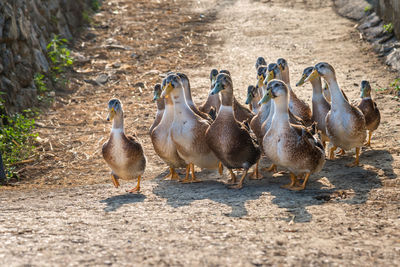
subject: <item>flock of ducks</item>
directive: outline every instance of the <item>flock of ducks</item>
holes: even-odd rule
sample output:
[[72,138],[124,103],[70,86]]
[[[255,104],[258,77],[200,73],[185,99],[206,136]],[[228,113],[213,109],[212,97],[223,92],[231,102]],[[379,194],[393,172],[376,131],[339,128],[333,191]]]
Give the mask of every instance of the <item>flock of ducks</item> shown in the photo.
[[[230,176],[228,183],[231,188],[241,189],[250,168],[255,165],[250,179],[262,179],[259,169],[260,158],[263,154],[272,164],[264,170],[276,172],[278,167],[289,170],[291,182],[283,187],[292,190],[304,190],[311,174],[319,172],[325,164],[325,150],[329,141],[328,158],[334,160],[336,148],[340,148],[342,153],[355,147],[356,152],[355,161],[349,164],[350,167],[359,165],[360,150],[369,132],[366,145],[370,145],[372,133],[380,124],[380,114],[376,104],[371,98],[371,88],[368,81],[361,81],[361,102],[357,105],[351,104],[345,94],[338,85],[334,69],[330,64],[322,62],[312,67],[305,68],[297,86],[310,82],[313,90],[311,107],[297,96],[290,83],[289,66],[286,60],[281,58],[275,63],[267,64],[264,58],[260,57],[256,60],[257,83],[248,87],[246,103],[249,108],[239,103],[234,96],[232,79],[229,71],[213,69],[210,74],[211,84],[207,100],[203,105],[197,106],[192,99],[189,79],[184,73],[169,72],[162,82],[154,86],[154,100],[157,104],[157,113],[149,132],[155,152],[169,167],[169,174],[165,177],[185,183],[200,182],[195,175],[195,166],[205,169],[216,169],[222,176],[224,167],[229,170]],[[136,136],[126,136],[124,132],[122,102],[116,98],[108,102],[109,113],[107,120],[113,120],[111,133],[108,141],[102,147],[103,157],[111,169],[111,176],[114,186],[119,187],[118,179],[137,179],[137,186],[127,192],[139,192],[141,178],[145,170],[146,160],[142,146]],[[185,178],[181,181],[176,168],[186,168]],[[234,170],[242,170],[243,172],[238,182]],[[325,87],[321,86],[324,79]]]

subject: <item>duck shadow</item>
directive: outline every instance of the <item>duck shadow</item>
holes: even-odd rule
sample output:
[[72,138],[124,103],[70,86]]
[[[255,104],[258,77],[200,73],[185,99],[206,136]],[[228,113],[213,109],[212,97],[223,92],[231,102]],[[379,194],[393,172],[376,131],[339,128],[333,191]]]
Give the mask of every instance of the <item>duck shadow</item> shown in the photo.
[[186,184],[170,181],[164,181],[160,179],[164,176],[164,172],[155,178],[157,184],[153,191],[154,194],[167,200],[167,204],[175,208],[189,205],[193,202],[199,200],[207,199],[232,207],[230,214],[224,214],[230,217],[242,217],[248,214],[244,204],[249,200],[254,200],[259,198],[266,189],[256,184],[246,184],[241,190],[231,189],[223,182],[226,177],[226,173],[222,179],[216,172],[204,170],[200,173],[197,173],[198,177],[202,182],[200,183]]
[[106,203],[106,207],[104,209],[105,212],[110,212],[115,211],[121,207],[126,204],[131,204],[135,203],[142,202],[145,200],[146,196],[142,194],[136,194],[126,193],[126,194],[114,196],[105,199],[100,201],[100,203]]
[[[269,193],[273,198],[271,202],[280,208],[285,209],[287,213],[278,219],[303,223],[310,222],[313,216],[307,211],[307,207],[327,204],[327,202],[336,203],[361,204],[367,201],[370,191],[383,186],[376,169],[382,169],[387,177],[395,177],[392,166],[393,158],[387,150],[367,150],[361,154],[360,161],[362,166],[349,168],[346,164],[354,161],[354,156],[350,155],[326,161],[324,168],[320,173],[312,175],[305,191],[292,191],[279,187],[290,182],[288,173],[272,175],[264,172],[264,180],[247,180],[242,190],[229,189],[223,181],[227,177],[221,178],[215,173],[208,171],[202,171],[200,179],[207,177],[202,183],[190,184],[171,183],[160,180],[164,173],[157,176],[157,186],[153,189],[153,193],[167,200],[167,204],[175,208],[188,205],[197,200],[208,199],[231,207],[232,211],[226,216],[235,217],[247,216],[248,212],[245,206],[247,201],[259,199],[262,194]],[[374,169],[364,167],[371,164]],[[384,159],[384,167],[380,159]],[[267,166],[266,163],[259,166]]]

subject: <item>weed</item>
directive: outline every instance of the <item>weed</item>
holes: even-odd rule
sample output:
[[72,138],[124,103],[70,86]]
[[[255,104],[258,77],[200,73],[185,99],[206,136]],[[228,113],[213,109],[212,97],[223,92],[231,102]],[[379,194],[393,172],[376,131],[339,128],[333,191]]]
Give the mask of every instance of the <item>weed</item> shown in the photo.
[[394,90],[398,91],[399,93],[400,89],[400,78],[396,78],[390,85],[391,86],[395,89]]
[[67,48],[67,43],[68,43],[67,39],[62,38],[61,40],[59,36],[60,35],[54,35],[53,39],[50,42],[47,46],[47,53],[52,63],[52,70],[57,73],[59,73],[64,72],[66,68],[72,66],[73,62],[73,58],[70,55],[71,51]]
[[0,116],[1,120],[0,135],[0,152],[2,155],[6,171],[6,175],[8,179],[17,177],[15,164],[30,157],[34,152],[35,146],[34,148],[33,142],[37,135],[36,133],[33,133],[34,127],[34,119],[32,118],[33,114],[31,110],[25,110],[22,114],[18,113],[14,115],[10,116],[4,114]]
[[94,12],[95,10],[95,12],[99,10],[101,5],[100,0],[92,0],[91,3],[91,7]]
[[371,5],[367,5],[366,7],[365,5],[364,12],[367,13],[372,10],[372,6]]
[[394,27],[392,23],[387,23],[389,24],[385,24],[383,25],[384,31],[384,32],[391,33],[393,33]]
[[34,82],[37,89],[37,99],[41,102],[46,104],[50,104],[52,102],[54,94],[54,92],[49,91],[45,80],[45,76],[44,75],[40,73],[36,73],[34,76]]

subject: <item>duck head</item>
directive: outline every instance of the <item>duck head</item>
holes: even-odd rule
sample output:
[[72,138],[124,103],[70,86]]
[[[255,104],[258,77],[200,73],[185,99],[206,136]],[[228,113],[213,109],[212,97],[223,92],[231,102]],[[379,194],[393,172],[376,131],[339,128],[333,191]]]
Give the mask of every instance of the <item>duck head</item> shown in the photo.
[[222,91],[226,90],[230,92],[233,91],[233,86],[231,78],[228,74],[224,73],[220,73],[217,77],[215,84],[213,89],[211,90],[210,95],[214,95]]
[[155,84],[153,93],[154,97],[153,98],[153,102],[159,99],[160,99],[161,93],[162,93],[161,84],[157,83],[158,84]]
[[212,69],[210,73],[210,76],[211,86],[214,86],[214,84],[216,80],[216,78],[218,74],[219,73],[217,69]]
[[316,64],[312,73],[308,76],[304,82],[312,81],[313,80],[318,77],[318,75],[323,77],[324,79],[329,81],[331,79],[336,79],[335,75],[335,71],[333,67],[329,64],[325,62],[321,62],[317,64]]
[[108,103],[108,110],[109,112],[107,117],[107,121],[111,121],[113,120],[115,116],[121,117],[123,115],[122,104],[120,100],[118,99],[110,99]]
[[309,75],[313,72],[314,68],[315,67],[308,67],[303,70],[303,73],[300,79],[296,84],[296,86],[300,86],[304,84],[306,82],[304,82]]
[[267,74],[267,67],[263,66],[260,66],[257,70],[257,78],[258,82],[257,84],[260,89],[263,86],[265,78],[266,78]]
[[255,86],[251,85],[249,85],[247,91],[247,95],[246,104],[250,104],[252,100],[255,96],[257,91],[257,88]]
[[258,70],[258,69],[261,65],[266,66],[267,64],[266,60],[262,57],[258,57],[256,61],[255,66],[256,70]]
[[361,98],[371,97],[371,87],[369,82],[365,80],[364,79],[361,83],[360,90],[361,88]]
[[163,90],[161,96],[162,97],[169,97],[176,89],[180,89],[184,87],[183,86],[180,76],[179,76],[176,74],[170,74],[170,75],[166,77],[163,81]]

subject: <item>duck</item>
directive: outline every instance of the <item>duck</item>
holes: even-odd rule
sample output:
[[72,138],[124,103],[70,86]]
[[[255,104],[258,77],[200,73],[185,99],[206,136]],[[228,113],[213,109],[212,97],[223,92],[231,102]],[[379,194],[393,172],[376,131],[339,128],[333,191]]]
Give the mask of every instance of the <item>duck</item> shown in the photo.
[[260,95],[258,91],[258,88],[252,85],[249,85],[247,89],[247,98],[245,104],[249,105],[249,109],[255,114],[257,114],[259,110],[259,106],[258,103],[261,98],[260,99]]
[[[172,99],[168,97],[164,98],[161,98],[161,93],[157,89],[157,94],[155,94],[155,98],[159,101],[162,100],[164,104],[165,108],[163,115],[159,123],[154,128],[151,132],[150,135],[153,146],[156,153],[169,167],[169,173],[163,178],[166,179],[176,180],[178,181],[180,180],[179,176],[175,169],[178,168],[182,168],[186,167],[186,163],[179,155],[176,148],[175,144],[172,139],[171,134],[171,126],[174,119],[174,107]],[[160,90],[165,87],[166,83],[166,79],[163,79],[163,86],[160,86]]]
[[102,155],[107,164],[111,169],[111,178],[115,187],[119,187],[119,179],[130,180],[137,178],[137,186],[126,192],[132,193],[136,193],[140,192],[140,181],[145,170],[147,161],[141,144],[136,135],[130,136],[125,135],[124,128],[124,121],[122,104],[119,99],[111,99],[108,103],[108,107],[109,113],[107,117],[107,121],[112,121],[113,123],[109,139],[102,145]]
[[[185,95],[185,99],[187,104],[195,114],[208,121],[211,123],[213,121],[212,117],[208,114],[200,111],[194,103],[192,97],[191,92],[191,88],[188,76],[187,75],[183,73],[177,72],[176,75],[178,75],[180,78],[183,85]],[[173,72],[169,73],[172,74],[172,73]]]
[[232,170],[233,169],[243,169],[244,171],[239,183],[232,187],[238,189],[243,188],[243,183],[250,167],[257,163],[261,155],[261,151],[256,138],[245,126],[244,124],[238,121],[235,117],[233,109],[234,98],[233,91],[233,85],[231,77],[225,73],[220,73],[217,77],[214,87],[210,94],[214,95],[220,93],[222,103],[216,119],[211,125],[206,132],[206,143],[222,163],[223,165],[227,167],[230,173],[232,183],[236,183],[236,177]]
[[[323,94],[322,84],[321,77],[319,76],[309,82],[311,82],[313,92],[312,97],[312,121],[317,122],[316,127],[318,131],[320,131],[321,136],[321,140],[324,148],[326,147],[326,142],[329,142],[329,138],[326,133],[326,127],[325,118],[331,107],[330,103],[326,99]],[[302,75],[300,79],[296,84],[297,87],[303,85],[306,78],[313,72],[314,68],[313,66],[304,69]]]
[[[235,117],[239,122],[243,122],[247,124],[249,124],[254,116],[254,113],[246,107],[239,103],[235,97],[233,97],[233,108]],[[231,77],[230,71],[222,69],[219,73],[223,73],[226,74]]]
[[366,138],[366,125],[365,118],[361,110],[357,107],[349,103],[345,98],[337,82],[334,68],[329,64],[325,62],[321,62],[316,64],[311,74],[306,78],[305,82],[311,81],[319,75],[325,79],[328,83],[331,96],[331,108],[326,117],[326,132],[333,146],[330,149],[329,156],[330,160],[334,158],[334,152],[338,146],[344,150],[356,149],[356,156],[355,161],[346,165],[349,167],[359,166],[359,161],[360,149]]
[[358,106],[358,107],[362,112],[364,115],[366,124],[366,128],[368,131],[368,141],[364,144],[367,146],[371,146],[371,139],[373,131],[375,131],[378,127],[380,123],[381,115],[380,117],[380,112],[378,108],[376,103],[371,97],[371,87],[369,81],[365,80],[364,79],[361,83],[361,101]]
[[299,117],[305,122],[306,126],[310,126],[313,122],[311,118],[312,117],[312,113],[310,108],[309,105],[299,98],[297,96],[293,90],[292,89],[290,83],[289,66],[287,62],[284,58],[280,58],[277,60],[277,64],[281,71],[282,75],[282,79],[288,87],[290,91],[289,110],[295,115]]
[[[169,74],[166,79],[166,84],[161,95],[162,97],[171,98],[174,106],[174,118],[171,127],[171,137],[177,149],[178,155],[185,161],[186,167],[186,174],[182,183],[186,183],[201,182],[196,177],[194,167],[195,165],[201,168],[212,169],[217,169],[220,162],[206,142],[206,131],[211,124],[208,120],[204,119],[196,114],[189,106],[186,100],[184,86],[179,75],[175,74]],[[191,179],[189,179],[190,171],[191,173]]]
[[[199,107],[199,109],[201,112],[209,114],[214,112],[217,114],[221,104],[221,101],[219,95],[214,95],[208,94],[208,95],[207,99],[205,103]],[[216,78],[219,73],[217,69],[212,69],[210,73],[210,79],[211,83],[210,90],[212,90],[213,89]]]
[[[269,102],[268,99],[272,99],[275,105],[275,109],[271,125],[263,139],[263,150],[265,154],[275,165],[283,167],[289,170],[291,183],[281,187],[296,191],[304,190],[311,174],[319,172],[323,167],[325,163],[325,153],[321,142],[311,134],[305,126],[291,124],[289,120],[289,114],[288,110],[290,90],[283,81],[274,79],[267,84],[267,95],[263,97],[263,101]],[[304,176],[304,181],[300,185],[299,178]]]
[[[263,98],[258,102],[261,108],[267,105],[269,106],[269,112],[267,118],[262,122],[259,133],[259,142],[262,144],[264,136],[271,126],[273,117],[275,112],[275,105],[273,101],[267,101],[269,92],[265,91]],[[267,88],[267,83],[273,79],[281,80],[283,79],[281,70],[276,63],[270,63],[267,70],[268,74],[267,78],[265,79],[263,84],[263,88]],[[293,114],[288,108],[289,119],[290,123],[305,126],[304,120]],[[271,164],[269,167],[264,170],[271,172],[277,172],[277,167],[275,164]]]
[[161,85],[162,84],[157,83],[156,85],[155,83],[153,94],[154,94],[153,101],[154,102],[155,101],[157,106],[157,110],[156,115],[154,121],[149,130],[150,135],[151,133],[155,127],[159,124],[162,118],[165,108],[165,106],[164,99],[160,98],[161,92],[162,92]]

